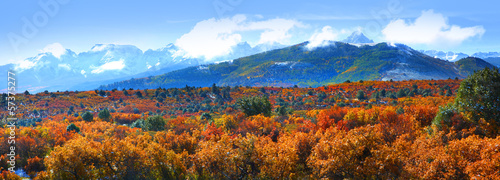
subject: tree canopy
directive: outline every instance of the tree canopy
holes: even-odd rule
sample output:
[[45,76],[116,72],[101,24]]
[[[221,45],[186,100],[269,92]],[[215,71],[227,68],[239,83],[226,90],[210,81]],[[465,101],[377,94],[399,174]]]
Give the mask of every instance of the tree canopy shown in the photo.
[[460,111],[465,113],[467,117],[476,122],[480,121],[480,119],[484,119],[488,122],[499,124],[500,122],[500,74],[498,69],[492,69],[486,68],[476,72],[462,81],[456,95],[455,105],[458,109]]
[[239,107],[247,116],[251,116],[255,115],[262,114],[265,116],[270,116],[271,114],[272,108],[271,104],[266,96],[257,97],[253,96],[255,97],[246,97],[239,99],[238,99],[237,103]]

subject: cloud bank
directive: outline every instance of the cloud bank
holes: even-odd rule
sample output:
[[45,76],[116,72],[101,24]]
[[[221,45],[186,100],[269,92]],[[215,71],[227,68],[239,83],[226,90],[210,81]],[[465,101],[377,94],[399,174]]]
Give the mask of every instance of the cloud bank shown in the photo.
[[49,44],[46,46],[41,50],[40,49],[40,53],[50,53],[55,57],[59,58],[66,53],[66,49],[59,43],[51,43],[53,44]]
[[466,27],[462,27],[455,25],[449,25],[446,17],[441,14],[436,13],[432,10],[422,12],[421,16],[417,18],[414,22],[406,22],[402,19],[398,19],[390,22],[382,31],[382,32],[386,41],[408,44],[421,44],[435,46],[453,46],[460,45],[465,40],[472,37],[481,36],[485,33],[485,29],[481,26]]
[[296,27],[303,27],[302,23],[294,20],[280,18],[258,21],[251,21],[244,15],[236,15],[230,18],[217,19],[213,18],[199,22],[195,26],[189,33],[185,34],[175,41],[175,45],[181,49],[187,57],[203,57],[209,60],[215,57],[229,54],[232,47],[243,41],[242,33],[245,32],[256,31],[261,32],[258,43],[285,43],[291,36],[288,31]]
[[330,40],[331,41],[337,40],[339,33],[334,32],[334,30],[332,27],[328,26],[324,26],[320,32],[318,32],[314,33],[308,41],[309,41],[309,45],[308,43],[306,47],[307,48],[310,50],[314,49],[314,48],[326,46],[330,44]]

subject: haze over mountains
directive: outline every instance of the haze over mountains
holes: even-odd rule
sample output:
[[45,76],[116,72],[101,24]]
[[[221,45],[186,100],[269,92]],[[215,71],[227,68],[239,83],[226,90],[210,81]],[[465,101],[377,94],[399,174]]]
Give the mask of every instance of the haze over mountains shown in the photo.
[[[243,85],[262,86],[266,85],[285,86],[297,85],[306,86],[316,86],[348,80],[380,80],[429,79],[462,78],[466,76],[457,65],[447,61],[456,61],[469,55],[459,53],[432,51],[417,51],[407,46],[401,44],[381,43],[377,44],[360,32],[355,32],[341,42],[328,42],[329,45],[310,49],[303,48],[308,42],[288,47],[280,44],[261,44],[253,47],[245,42],[233,46],[230,52],[226,55],[210,59],[190,57],[173,43],[159,49],[143,51],[132,45],[97,44],[88,51],[79,53],[75,53],[69,49],[60,49],[59,53],[47,52],[41,53],[34,57],[27,58],[24,63],[15,65],[11,64],[0,66],[0,71],[5,73],[13,67],[17,71],[18,91],[30,90],[30,92],[66,90],[91,90],[101,86],[101,88],[156,88],[160,86],[174,87],[187,85],[210,85],[214,83],[222,85]],[[477,53],[473,55],[482,58],[498,66],[500,65],[500,53]],[[5,79],[0,83],[7,84]],[[138,81],[144,81],[142,86]],[[466,66],[472,65],[468,62]],[[480,67],[486,66],[482,63]]]

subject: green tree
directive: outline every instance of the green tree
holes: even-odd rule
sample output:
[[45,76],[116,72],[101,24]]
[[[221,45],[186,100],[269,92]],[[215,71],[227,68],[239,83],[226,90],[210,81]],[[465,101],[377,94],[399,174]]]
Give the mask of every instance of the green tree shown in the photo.
[[143,129],[145,129],[147,131],[161,131],[165,129],[165,126],[166,124],[162,116],[157,115],[157,116],[148,117],[143,123]]
[[357,93],[356,98],[360,100],[362,100],[366,99],[365,94],[363,90],[359,90]]
[[397,98],[401,98],[406,96],[406,94],[404,90],[402,89],[401,89],[397,92],[396,96]]
[[450,87],[449,89],[447,89],[445,96],[452,96],[453,93],[452,92]]
[[74,132],[78,133],[80,132],[80,128],[75,125],[76,124],[71,123],[71,124],[67,126],[67,130],[68,132],[72,131],[76,131]]
[[160,97],[164,99],[167,97],[165,93],[166,92],[162,92],[158,94],[157,97]]
[[457,112],[456,108],[451,104],[451,103],[443,107],[439,107],[439,110],[435,118],[433,119],[432,124],[436,126],[440,129],[442,129],[443,125],[446,126],[450,127],[452,124],[452,118]]
[[262,114],[265,116],[271,116],[272,106],[271,104],[266,96],[259,97],[253,96],[255,97],[246,97],[239,99],[238,99],[237,103],[239,107],[247,116],[251,116],[255,115]]
[[137,120],[130,125],[131,128],[142,128],[144,123],[144,120],[140,119],[138,120]]
[[399,114],[403,114],[405,112],[403,108],[402,107],[398,107],[400,108],[397,108],[396,113]]
[[374,99],[377,100],[380,98],[380,92],[376,91],[374,92],[373,92],[371,96],[373,100]]
[[281,106],[275,109],[276,113],[278,113],[279,116],[283,116],[287,115],[287,107],[285,106]]
[[218,95],[220,92],[219,86],[218,88],[214,82],[211,88],[212,93]]
[[93,114],[87,111],[88,112],[86,112],[81,115],[83,119],[84,120],[88,122],[94,121],[93,120]]
[[103,120],[108,121],[109,121],[109,120],[111,117],[109,110],[107,108],[103,110],[102,110],[98,113],[98,117]]
[[138,90],[135,94],[138,98],[142,98],[143,96],[141,92],[139,91]]
[[101,96],[105,96],[106,94],[106,92],[101,89],[99,92],[100,97]]
[[498,69],[492,69],[486,68],[476,72],[468,77],[462,81],[460,86],[456,95],[455,105],[459,112],[464,112],[465,115],[475,122],[477,122],[482,118],[489,123],[493,123],[500,124],[500,74]]
[[386,90],[384,89],[383,88],[380,92],[380,96],[382,97],[386,97]]
[[204,112],[206,113],[203,113],[200,118],[202,120],[203,120],[207,121],[212,119],[212,116],[208,113]]
[[262,86],[259,90],[261,93],[266,94],[266,89],[263,87]]

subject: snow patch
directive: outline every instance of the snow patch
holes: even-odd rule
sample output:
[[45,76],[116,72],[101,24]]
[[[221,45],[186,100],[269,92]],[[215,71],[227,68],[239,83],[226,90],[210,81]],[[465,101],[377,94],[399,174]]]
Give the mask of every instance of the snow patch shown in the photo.
[[24,60],[16,62],[16,69],[22,69],[20,70],[29,69],[35,66],[36,64],[35,62],[27,60]]
[[288,61],[284,62],[276,62],[273,64],[281,66],[286,66],[293,63],[294,62]]
[[101,73],[105,71],[112,70],[120,70],[124,68],[125,67],[124,60],[125,59],[119,59],[121,60],[109,62],[102,65],[91,71],[92,74],[97,74]]
[[92,47],[91,51],[95,52],[102,51],[108,47],[108,45],[102,44],[97,44],[93,47]]
[[46,56],[45,54],[43,54],[36,56],[37,57],[33,60],[35,61],[38,61],[42,58]]
[[379,43],[348,43],[346,44],[352,45],[357,47],[368,46],[374,46],[378,44]]
[[201,70],[209,70],[209,67],[207,66],[198,66],[198,68],[196,69]]

